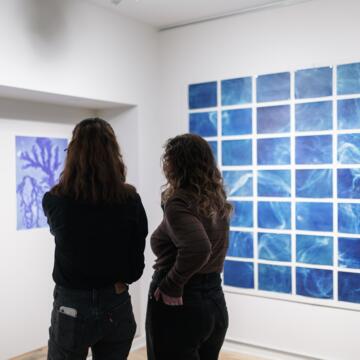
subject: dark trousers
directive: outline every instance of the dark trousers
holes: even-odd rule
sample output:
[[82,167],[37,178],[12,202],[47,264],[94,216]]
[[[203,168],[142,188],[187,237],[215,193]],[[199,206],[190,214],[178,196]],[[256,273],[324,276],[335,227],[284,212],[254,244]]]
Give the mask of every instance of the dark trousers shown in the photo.
[[154,293],[159,283],[165,274],[157,271],[150,286],[146,320],[146,329],[148,360],[217,360],[224,340],[228,325],[228,315],[224,295],[221,286],[220,274],[195,275],[185,286],[183,298],[184,306],[170,306],[155,300]]
[[[136,326],[129,292],[125,291],[120,294],[116,294],[114,287],[100,290],[72,290],[56,286],[54,292],[54,302],[51,320],[48,354],[48,360],[86,360],[89,348],[91,348],[94,360],[123,360],[127,359],[136,330]],[[63,312],[70,311],[70,315]]]

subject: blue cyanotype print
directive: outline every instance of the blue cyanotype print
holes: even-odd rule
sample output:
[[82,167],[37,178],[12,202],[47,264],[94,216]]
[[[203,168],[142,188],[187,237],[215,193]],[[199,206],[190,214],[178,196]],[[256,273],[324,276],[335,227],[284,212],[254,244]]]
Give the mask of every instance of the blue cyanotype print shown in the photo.
[[309,170],[308,169],[304,170],[296,170],[296,196],[300,198],[331,198],[333,195],[333,181],[332,174],[333,174],[331,169],[313,169]]
[[194,113],[190,114],[190,120],[189,118],[190,126],[190,132],[205,137],[217,136],[217,112],[205,112],[201,113]]
[[68,143],[67,139],[38,137],[16,136],[16,182],[17,204],[17,230],[26,229],[41,228],[47,226],[47,221],[43,213],[42,206],[42,199],[45,192],[50,190],[58,181],[60,174],[63,169],[66,155],[65,151]]
[[338,187],[338,198],[353,198],[360,199],[360,168],[353,168],[351,169],[338,169],[337,177]]
[[228,110],[222,111],[222,135],[226,136],[227,135],[244,135],[252,133],[252,109],[236,109],[234,110]]
[[341,95],[360,93],[360,63],[353,63],[351,64],[339,65],[337,68],[337,94]]
[[258,191],[258,196],[263,197],[291,197],[291,170],[260,170],[257,175]]
[[264,264],[259,264],[259,290],[284,293],[289,294],[292,290],[291,271],[291,267],[285,266],[270,265]]
[[320,102],[316,102],[297,104],[295,106],[295,123],[296,131],[302,132],[305,131],[316,131],[331,130],[333,127],[333,106],[331,101],[322,101]]
[[189,85],[189,109],[195,109],[215,107],[217,106],[217,82],[208,82],[204,83],[194,84]]
[[221,81],[222,101],[223,106],[244,104],[252,102],[252,77],[243,77],[245,78],[240,78],[225,80]]
[[360,164],[360,134],[342,134],[338,136],[338,159],[339,163],[344,164]]
[[360,204],[340,203],[338,206],[338,224],[339,232],[344,233],[360,234]]
[[275,106],[261,107],[257,108],[257,130],[259,134],[272,133],[284,133],[290,131],[290,105],[278,105],[280,106]]
[[229,245],[228,249],[227,256],[234,257],[253,258],[254,254],[253,253],[253,233],[249,232],[230,231],[229,236]]
[[320,265],[326,265],[330,266],[333,265],[334,248],[333,247],[333,237],[328,236],[308,235],[296,235],[296,260],[300,263]]
[[360,269],[360,238],[348,238],[340,237],[338,240],[338,248],[339,264],[338,262],[339,267],[345,268]]
[[239,170],[237,171],[223,171],[223,177],[227,194],[228,197],[235,196],[253,196],[253,170]]
[[213,153],[215,160],[218,161],[217,148],[217,141],[208,141],[208,143]]
[[252,165],[252,140],[247,139],[245,140],[234,140],[222,141],[222,164],[231,166],[237,165],[241,166]]
[[242,227],[249,228],[253,227],[253,202],[249,201],[234,201],[232,202],[233,208],[233,212],[231,220],[231,226],[236,227]]
[[275,261],[282,261],[291,262],[291,235],[286,234],[264,233],[258,233],[258,255],[259,259]]
[[338,125],[338,129],[342,130],[345,129],[360,129],[360,99],[348,99],[344,100],[338,100],[338,119],[337,117]]
[[318,136],[300,136],[296,137],[296,145],[295,154],[296,164],[331,164],[333,156],[332,155],[332,135],[320,135]]
[[254,264],[251,262],[234,261],[230,260],[226,260],[224,266],[224,285],[242,288],[254,288]]
[[332,96],[333,92],[332,82],[333,80],[333,72],[331,67],[324,67],[320,68],[316,68],[301,70],[295,72],[295,99],[314,98],[321,97]]
[[342,301],[356,303],[360,303],[360,273],[340,272],[339,271],[338,276],[339,301]]
[[331,270],[315,269],[298,267],[296,270],[296,291],[297,295],[316,298],[329,299],[333,299],[333,273]]
[[291,206],[290,202],[278,202],[273,201],[269,202],[258,202],[258,223],[260,228],[273,229],[291,229]]
[[277,73],[273,74],[261,75],[257,77],[257,102],[264,102],[273,101],[286,100],[290,99],[290,72],[284,72],[282,73]]
[[329,232],[333,231],[333,203],[307,202],[298,202],[296,205],[296,227],[298,230],[315,231],[322,231]]
[[280,138],[258,139],[257,142],[257,161],[258,165],[286,165],[290,164],[290,138],[286,137],[287,138]]

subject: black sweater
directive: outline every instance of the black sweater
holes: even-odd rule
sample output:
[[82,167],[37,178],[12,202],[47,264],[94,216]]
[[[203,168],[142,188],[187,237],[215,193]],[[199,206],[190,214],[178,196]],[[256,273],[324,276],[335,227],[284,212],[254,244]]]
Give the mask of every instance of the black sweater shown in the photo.
[[79,201],[46,193],[43,199],[43,208],[49,224],[51,233],[55,236],[55,260],[53,274],[53,278],[56,284],[73,289],[97,289],[109,286],[118,281],[122,281],[129,284],[139,279],[143,273],[144,265],[144,255],[145,241],[148,231],[146,214],[138,194],[123,204],[101,204],[96,205],[83,201]]

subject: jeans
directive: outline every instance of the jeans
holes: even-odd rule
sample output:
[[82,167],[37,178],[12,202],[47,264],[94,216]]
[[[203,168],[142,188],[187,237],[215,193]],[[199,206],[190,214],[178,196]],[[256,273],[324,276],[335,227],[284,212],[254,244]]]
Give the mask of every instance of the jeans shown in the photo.
[[228,325],[228,313],[222,288],[220,274],[215,273],[202,275],[196,275],[185,285],[183,298],[184,306],[170,306],[155,300],[154,293],[159,283],[165,274],[157,271],[150,286],[146,320],[146,329],[148,360],[217,360],[224,341]]
[[130,296],[127,290],[120,294],[116,293],[114,287],[98,290],[74,290],[56,286],[54,292],[54,301],[49,332],[50,336],[48,346],[48,360],[85,360],[90,347],[94,360],[123,360],[127,359],[136,330],[136,323],[134,318]]

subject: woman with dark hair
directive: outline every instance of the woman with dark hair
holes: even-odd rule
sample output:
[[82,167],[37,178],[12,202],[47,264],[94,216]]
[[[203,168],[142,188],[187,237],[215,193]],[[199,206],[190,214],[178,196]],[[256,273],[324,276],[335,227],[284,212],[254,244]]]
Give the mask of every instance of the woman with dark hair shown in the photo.
[[206,141],[197,135],[185,134],[171,139],[166,143],[163,158],[163,169],[167,181],[162,197],[164,216],[162,221],[151,237],[151,247],[157,258],[154,267],[155,271],[149,292],[146,326],[148,354],[148,360],[213,360],[217,359],[224,340],[228,325],[228,315],[220,278],[228,245],[229,219],[232,208],[226,199],[222,178],[210,147]]
[[147,219],[140,197],[133,186],[126,184],[126,170],[113,129],[106,121],[98,118],[84,120],[75,127],[72,138],[67,150],[67,156],[64,170],[57,185],[44,195],[43,202],[44,213],[47,217],[51,232],[55,237],[55,259],[53,277],[56,284],[54,292],[54,302],[51,320],[48,359],[53,360],[68,359],[85,360],[91,347],[94,360],[118,360],[127,359],[136,328],[128,287],[132,283],[141,277],[144,267],[144,250],[147,233]]

